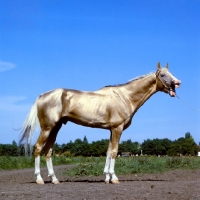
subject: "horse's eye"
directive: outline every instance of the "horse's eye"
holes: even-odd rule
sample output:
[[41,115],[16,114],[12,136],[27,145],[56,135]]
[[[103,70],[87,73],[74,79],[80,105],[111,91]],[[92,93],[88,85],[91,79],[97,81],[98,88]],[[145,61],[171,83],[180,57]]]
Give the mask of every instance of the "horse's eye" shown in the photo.
[[166,75],[163,73],[160,74],[162,78],[163,77]]

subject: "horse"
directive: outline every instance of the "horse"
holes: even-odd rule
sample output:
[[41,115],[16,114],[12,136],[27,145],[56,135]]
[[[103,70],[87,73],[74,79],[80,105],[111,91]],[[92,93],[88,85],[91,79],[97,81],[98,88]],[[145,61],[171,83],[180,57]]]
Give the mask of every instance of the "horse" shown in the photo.
[[171,74],[168,69],[168,62],[164,68],[160,67],[160,62],[158,62],[156,72],[147,74],[136,78],[124,84],[110,86],[106,86],[96,91],[92,92],[81,91],[70,89],[59,88],[42,94],[36,99],[23,125],[19,142],[19,144],[26,143],[24,144],[30,143],[31,139],[36,127],[40,125],[41,132],[34,146],[35,167],[36,183],[39,184],[45,184],[40,173],[40,155],[42,150],[44,150],[48,172],[48,174],[51,178],[51,182],[55,184],[59,183],[54,171],[52,161],[52,149],[61,126],[69,121],[82,126],[105,129],[110,130],[110,137],[104,170],[105,178],[105,183],[120,183],[115,173],[115,160],[117,156],[119,142],[122,132],[130,126],[134,115],[143,104],[154,94],[159,91],[169,94],[172,98],[176,96],[176,88],[180,88],[181,81]]

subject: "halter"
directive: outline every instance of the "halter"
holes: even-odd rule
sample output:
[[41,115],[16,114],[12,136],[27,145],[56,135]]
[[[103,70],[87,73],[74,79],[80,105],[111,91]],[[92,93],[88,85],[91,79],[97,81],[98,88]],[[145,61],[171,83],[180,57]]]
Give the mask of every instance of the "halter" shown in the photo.
[[160,77],[161,76],[159,76],[161,71],[159,70],[157,70],[155,74],[158,79],[162,84],[164,86],[164,90],[168,92],[166,93],[168,93],[173,89],[167,85]]

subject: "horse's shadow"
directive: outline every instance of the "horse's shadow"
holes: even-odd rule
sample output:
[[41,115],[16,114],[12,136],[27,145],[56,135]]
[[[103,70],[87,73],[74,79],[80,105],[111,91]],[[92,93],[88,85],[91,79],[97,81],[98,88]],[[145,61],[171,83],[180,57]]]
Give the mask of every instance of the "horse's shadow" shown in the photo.
[[[58,182],[63,183],[105,183],[105,181],[103,180],[86,180],[88,179],[82,180],[72,180],[68,179],[70,180],[66,179],[68,180],[62,180]],[[169,180],[159,179],[152,179],[146,178],[148,179],[134,179],[120,180],[120,182],[134,182],[141,181],[139,182],[144,181],[142,182],[150,181],[154,182],[159,181],[167,181]],[[44,181],[45,184],[54,184],[50,181]],[[30,182],[25,182],[27,183],[34,184],[37,182],[32,181]]]

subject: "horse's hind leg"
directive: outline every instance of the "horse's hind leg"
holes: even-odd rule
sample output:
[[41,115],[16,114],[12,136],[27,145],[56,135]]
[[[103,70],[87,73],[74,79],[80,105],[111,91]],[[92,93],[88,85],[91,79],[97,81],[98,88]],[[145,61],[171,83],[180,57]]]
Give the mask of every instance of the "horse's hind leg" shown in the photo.
[[35,175],[37,176],[36,181],[37,184],[44,184],[44,182],[41,176],[40,171],[40,155],[43,148],[43,146],[47,139],[50,133],[51,129],[45,129],[47,130],[42,130],[36,143],[34,148],[35,164]]
[[46,160],[48,171],[48,177],[49,175],[52,179],[52,183],[57,184],[59,183],[59,181],[56,177],[53,169],[52,158],[51,159],[52,152],[52,148],[55,142],[57,134],[62,125],[61,121],[60,123],[59,121],[57,124],[52,130],[48,138],[44,147],[45,157],[46,155]]
[[[54,143],[56,139],[57,134],[63,123],[59,122],[58,121],[57,125],[52,128],[50,126],[44,130],[42,130],[38,139],[35,145],[35,149],[34,153],[35,159],[35,175],[37,176],[36,181],[37,184],[44,184],[44,182],[41,176],[40,171],[40,155],[43,148],[43,145],[44,147],[44,148],[47,164],[49,174],[52,178],[52,182],[54,183],[58,183],[59,182],[55,176],[54,174],[52,162],[51,157],[52,148]],[[45,147],[44,145],[45,144]]]

